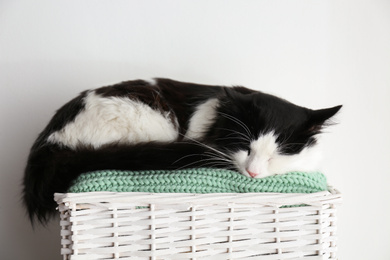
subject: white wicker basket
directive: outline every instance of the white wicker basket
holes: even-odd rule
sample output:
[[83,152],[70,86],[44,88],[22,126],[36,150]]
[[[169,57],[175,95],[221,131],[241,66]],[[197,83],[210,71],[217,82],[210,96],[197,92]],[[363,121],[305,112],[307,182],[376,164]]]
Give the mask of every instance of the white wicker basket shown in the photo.
[[55,194],[61,216],[62,256],[66,259],[225,259],[320,259],[336,259],[336,207],[341,197],[339,192],[331,188],[330,191],[307,194],[257,193],[217,193],[209,194],[100,192]]

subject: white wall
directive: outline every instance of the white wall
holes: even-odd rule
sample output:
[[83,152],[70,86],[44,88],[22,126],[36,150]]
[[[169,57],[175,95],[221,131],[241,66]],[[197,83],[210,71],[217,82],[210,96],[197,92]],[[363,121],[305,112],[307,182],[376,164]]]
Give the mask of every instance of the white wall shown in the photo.
[[390,241],[390,213],[389,207],[390,131],[390,2],[385,0],[285,1],[143,1],[101,1],[2,0],[0,4],[0,110],[1,116],[0,149],[0,259],[59,259],[60,238],[58,224],[54,221],[46,228],[31,229],[20,204],[20,186],[24,165],[31,145],[57,108],[83,90],[131,79],[158,77],[212,84],[238,84],[276,94],[301,105],[316,108],[345,104],[338,118],[340,124],[331,128],[323,140],[325,144],[325,171],[331,183],[344,193],[344,204],[339,213],[339,259],[390,259],[388,245]]

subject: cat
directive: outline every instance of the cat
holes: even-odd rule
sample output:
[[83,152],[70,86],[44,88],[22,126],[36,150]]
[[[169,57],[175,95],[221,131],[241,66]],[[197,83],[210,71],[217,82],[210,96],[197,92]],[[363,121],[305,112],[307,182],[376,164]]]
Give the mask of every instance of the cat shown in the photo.
[[76,177],[85,172],[105,169],[128,170],[142,170],[159,169],[170,170],[199,167],[213,167],[234,170],[250,178],[259,178],[291,171],[311,171],[318,170],[319,155],[317,141],[317,136],[335,114],[340,110],[341,106],[317,110],[307,109],[272,95],[239,86],[230,87],[202,85],[158,78],[151,82],[140,80],[135,80],[83,92],[58,110],[32,146],[25,170],[23,182],[23,200],[32,223],[36,220],[45,224],[55,212],[56,206],[52,196],[56,192],[66,192]]

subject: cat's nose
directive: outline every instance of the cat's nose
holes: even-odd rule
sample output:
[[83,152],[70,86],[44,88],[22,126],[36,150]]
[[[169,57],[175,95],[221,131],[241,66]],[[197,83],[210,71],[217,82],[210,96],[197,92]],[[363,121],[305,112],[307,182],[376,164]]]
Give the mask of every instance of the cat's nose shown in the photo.
[[246,170],[251,177],[254,178],[258,175],[260,174],[258,173],[256,173],[251,171],[247,169]]

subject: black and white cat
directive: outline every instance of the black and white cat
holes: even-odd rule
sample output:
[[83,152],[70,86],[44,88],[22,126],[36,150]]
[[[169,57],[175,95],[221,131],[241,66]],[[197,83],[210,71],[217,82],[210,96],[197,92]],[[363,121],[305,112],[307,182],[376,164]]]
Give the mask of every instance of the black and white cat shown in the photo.
[[211,167],[233,169],[248,177],[257,178],[294,171],[311,171],[318,170],[319,154],[316,143],[316,137],[329,119],[337,113],[342,106],[318,110],[313,110],[298,106],[274,96],[242,87],[211,86],[179,82],[167,79],[156,79],[153,83],[140,80],[130,81],[111,86],[85,91],[59,109],[33,145],[25,171],[24,182],[24,201],[32,222],[35,218],[44,223],[56,208],[53,198],[54,192],[66,192],[73,180],[83,172],[106,169],[129,170],[164,169],[177,169],[199,167]]

